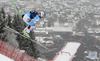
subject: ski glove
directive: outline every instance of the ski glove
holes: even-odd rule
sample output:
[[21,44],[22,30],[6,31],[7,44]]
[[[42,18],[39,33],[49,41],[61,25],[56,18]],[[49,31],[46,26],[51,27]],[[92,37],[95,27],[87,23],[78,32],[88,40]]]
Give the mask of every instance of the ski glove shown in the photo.
[[29,30],[31,26],[29,24],[28,28]]

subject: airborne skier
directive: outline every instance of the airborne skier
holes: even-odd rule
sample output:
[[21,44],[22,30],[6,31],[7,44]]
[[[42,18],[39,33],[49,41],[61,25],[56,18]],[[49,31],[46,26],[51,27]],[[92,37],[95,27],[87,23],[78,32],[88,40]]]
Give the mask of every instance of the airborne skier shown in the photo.
[[28,11],[24,14],[22,16],[24,22],[28,25],[23,31],[24,35],[28,37],[29,38],[30,38],[29,34],[31,30],[35,28],[35,26],[34,22],[39,20],[40,17],[40,19],[45,17],[45,13],[46,12],[42,11],[39,12],[35,10],[33,11]]

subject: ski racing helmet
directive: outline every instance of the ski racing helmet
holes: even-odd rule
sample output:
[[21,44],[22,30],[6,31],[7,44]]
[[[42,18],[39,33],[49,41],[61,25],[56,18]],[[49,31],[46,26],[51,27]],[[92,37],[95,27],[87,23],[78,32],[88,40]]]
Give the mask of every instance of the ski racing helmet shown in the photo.
[[44,18],[46,15],[44,11],[39,11],[39,16],[42,18]]
[[35,9],[34,11],[30,11],[30,18],[33,19],[38,13]]

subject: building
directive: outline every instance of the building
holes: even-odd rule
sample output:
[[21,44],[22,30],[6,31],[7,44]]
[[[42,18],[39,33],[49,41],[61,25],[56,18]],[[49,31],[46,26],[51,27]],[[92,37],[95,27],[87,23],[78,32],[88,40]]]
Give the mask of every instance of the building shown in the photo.
[[85,56],[88,58],[92,60],[100,59],[97,57],[97,52],[95,51],[89,51],[88,56]]

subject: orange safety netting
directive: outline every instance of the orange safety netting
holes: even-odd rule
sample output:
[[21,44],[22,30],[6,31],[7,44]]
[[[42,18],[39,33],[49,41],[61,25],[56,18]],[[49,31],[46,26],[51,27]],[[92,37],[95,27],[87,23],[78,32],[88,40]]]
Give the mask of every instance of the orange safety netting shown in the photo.
[[22,52],[18,49],[17,48],[10,45],[0,40],[0,53],[5,55],[12,59],[14,59],[16,61],[37,61],[37,60],[29,56],[25,53]]

